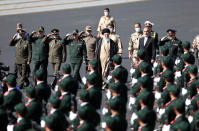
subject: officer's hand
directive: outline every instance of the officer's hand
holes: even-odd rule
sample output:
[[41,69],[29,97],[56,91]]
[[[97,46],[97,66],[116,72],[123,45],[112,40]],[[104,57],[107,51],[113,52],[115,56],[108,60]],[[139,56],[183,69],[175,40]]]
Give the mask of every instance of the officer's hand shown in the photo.
[[156,61],[152,59],[151,62],[152,64]]
[[71,36],[71,34],[66,34],[66,38],[67,37]]
[[129,52],[129,59],[132,59],[132,56]]
[[31,62],[27,62],[28,66],[30,63]]
[[36,34],[37,32],[36,31],[32,31],[32,34]]
[[87,61],[83,61],[84,64],[87,64]]
[[86,32],[82,31],[78,34],[81,35]]
[[16,33],[13,37],[14,40],[17,36],[17,35]]
[[52,35],[52,34],[48,34],[47,37],[53,36]]
[[97,37],[100,38],[101,36],[100,37],[100,33],[99,31]]

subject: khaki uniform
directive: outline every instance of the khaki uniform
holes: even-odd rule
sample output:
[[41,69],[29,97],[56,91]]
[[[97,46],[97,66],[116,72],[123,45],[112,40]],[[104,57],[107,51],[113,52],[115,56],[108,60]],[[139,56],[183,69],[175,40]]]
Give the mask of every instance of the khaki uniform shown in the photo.
[[61,39],[57,40],[54,40],[54,39],[50,41],[49,44],[49,57],[48,59],[51,64],[52,62],[53,68],[53,75],[56,76],[57,76],[59,70],[61,65],[61,63],[66,61],[66,46],[63,44]]
[[86,45],[87,55],[87,60],[90,60],[95,59],[96,54],[96,50],[97,44],[98,42],[96,37],[92,36],[87,36],[83,38],[84,41]]
[[132,51],[132,59],[133,63],[137,63],[137,58],[136,60],[137,54],[137,53],[139,46],[139,40],[142,36],[142,33],[138,33],[136,32],[132,34],[130,38],[129,45],[129,46],[128,50],[131,51]]
[[22,88],[23,88],[24,82],[30,83],[29,82],[29,81],[27,77],[28,69],[27,71],[28,64],[27,66],[27,62],[31,63],[32,49],[31,45],[28,40],[20,38],[21,39],[12,39],[10,42],[10,46],[15,46],[16,48],[16,61],[17,69],[19,72],[21,76],[21,78],[19,82],[19,87]]
[[[199,35],[197,35],[194,39],[192,45],[191,51],[194,52],[194,49],[197,49],[199,52]],[[199,59],[199,54],[198,52],[196,57]]]
[[104,78],[108,69],[109,65],[110,53],[110,44],[109,43],[104,41],[103,39],[102,42],[100,54],[100,58],[102,71],[102,78]]
[[109,39],[112,39],[118,46],[118,52],[116,53],[121,54],[122,54],[123,48],[123,46],[119,35],[114,33],[111,33],[109,37],[111,38]]
[[116,29],[116,25],[114,17],[110,16],[108,17],[104,16],[103,15],[100,19],[97,30],[99,32],[101,32],[103,29],[108,27],[108,25],[112,23],[114,26],[114,30],[113,30],[115,33]]

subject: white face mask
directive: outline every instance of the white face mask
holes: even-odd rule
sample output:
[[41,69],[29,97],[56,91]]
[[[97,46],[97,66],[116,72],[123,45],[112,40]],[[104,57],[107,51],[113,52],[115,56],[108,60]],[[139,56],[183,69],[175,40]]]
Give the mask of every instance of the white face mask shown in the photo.
[[136,33],[137,32],[140,32],[141,30],[141,28],[135,28]]
[[108,16],[109,14],[109,12],[104,12],[104,16]]
[[109,28],[110,32],[113,32],[113,28]]

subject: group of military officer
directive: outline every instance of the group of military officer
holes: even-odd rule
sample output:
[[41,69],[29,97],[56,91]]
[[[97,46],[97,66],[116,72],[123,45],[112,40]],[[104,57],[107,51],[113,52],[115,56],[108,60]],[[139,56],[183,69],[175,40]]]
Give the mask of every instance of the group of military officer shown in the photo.
[[[66,34],[65,38],[61,39],[58,29],[52,29],[51,34],[45,35],[45,30],[43,26],[39,27],[38,31],[33,31],[30,35],[22,28],[22,24],[17,24],[17,32],[10,42],[10,46],[16,46],[16,51],[15,74],[10,74],[4,79],[4,83],[7,89],[0,93],[0,130],[7,130],[21,131],[32,130],[60,131],[64,130],[91,131],[106,129],[108,131],[121,131],[132,130],[145,131],[160,130],[167,131],[172,130],[181,131],[198,130],[199,113],[199,81],[197,76],[198,70],[193,53],[193,49],[197,49],[199,44],[198,35],[194,40],[192,47],[189,41],[182,42],[175,36],[176,32],[174,29],[167,30],[168,35],[159,40],[158,33],[152,30],[153,23],[149,21],[144,22],[145,27],[149,29],[150,35],[154,40],[154,46],[157,53],[155,61],[151,62],[146,61],[146,51],[139,48],[139,39],[143,37],[140,23],[136,23],[134,26],[136,32],[131,35],[129,43],[129,58],[132,62],[131,76],[132,82],[127,87],[128,73],[127,69],[122,66],[122,57],[123,47],[119,36],[116,32],[116,23],[114,18],[110,14],[110,9],[104,8],[104,15],[100,19],[99,24],[97,29],[98,33],[98,37],[92,36],[92,26],[86,26],[85,31],[79,32],[76,28],[72,33]],[[51,85],[48,85],[48,63],[52,63],[54,80]],[[82,63],[86,64],[86,78],[84,82],[81,78],[79,72]],[[32,85],[29,81],[30,66],[31,60],[33,61],[32,80]],[[69,50],[70,65],[66,63],[67,51],[66,46]],[[17,85],[18,71],[21,77]],[[104,77],[102,71],[109,75]],[[105,102],[102,94],[106,94]],[[117,48],[113,48],[112,44],[115,44]],[[96,59],[97,54],[101,56]],[[105,69],[103,63],[105,63],[105,67],[110,69]],[[98,69],[100,65],[102,70]],[[105,59],[101,58],[108,57]]]

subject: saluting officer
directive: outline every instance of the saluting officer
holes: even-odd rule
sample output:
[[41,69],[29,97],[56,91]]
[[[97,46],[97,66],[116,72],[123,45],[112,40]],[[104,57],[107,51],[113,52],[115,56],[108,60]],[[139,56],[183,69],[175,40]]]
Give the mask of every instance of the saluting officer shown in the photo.
[[73,72],[74,78],[78,80],[80,82],[81,82],[81,78],[79,73],[81,66],[83,60],[84,64],[86,64],[87,60],[87,55],[85,42],[84,41],[80,39],[79,34],[78,35],[79,31],[76,29],[75,29],[72,34],[73,38],[69,38],[71,39],[67,38],[72,35],[71,34],[67,34],[63,41],[63,43],[69,46],[69,50],[70,62]]
[[58,73],[58,72],[60,69],[61,63],[64,63],[66,60],[66,48],[64,44],[63,45],[62,40],[60,36],[59,35],[59,30],[57,29],[53,29],[51,30],[52,34],[50,34],[43,40],[45,44],[49,44],[49,54],[48,59],[51,64],[52,62],[53,69],[54,81],[52,82],[52,86],[55,86],[57,81]]
[[26,83],[26,85],[29,85],[29,81],[27,77],[28,70],[27,68],[31,61],[32,52],[31,45],[28,40],[27,40],[25,36],[26,32],[26,31],[22,29],[20,30],[19,31],[19,36],[20,34],[21,38],[17,39],[17,34],[15,34],[12,40],[11,40],[9,45],[11,46],[15,46],[16,48],[16,59],[17,69],[19,72],[21,76],[21,78],[19,82],[19,87],[22,88],[24,87],[24,83]]

